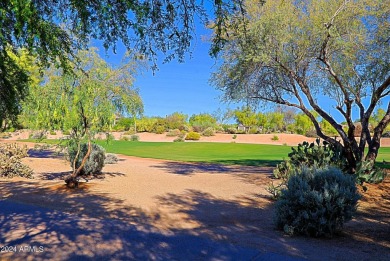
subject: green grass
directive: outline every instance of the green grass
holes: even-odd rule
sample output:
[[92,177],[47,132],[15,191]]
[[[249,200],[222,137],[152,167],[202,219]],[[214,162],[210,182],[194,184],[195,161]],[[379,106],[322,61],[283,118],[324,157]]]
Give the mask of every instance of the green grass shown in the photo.
[[134,142],[112,141],[109,145],[104,142],[98,142],[105,148],[107,152],[140,157],[162,159],[191,162],[206,162],[211,163],[234,164],[256,166],[274,166],[286,157],[292,148],[285,146],[251,144],[225,143],[188,143],[146,142]]
[[[178,143],[162,142],[140,142],[118,141],[112,141],[108,144],[104,141],[98,141],[98,144],[102,145],[108,153],[113,153],[146,158],[151,158],[191,162],[201,162],[227,164],[233,164],[255,166],[274,166],[286,158],[291,151],[291,146],[286,146],[253,144],[231,143],[213,143],[191,142]],[[390,168],[390,147],[384,147],[380,149],[377,161],[380,167]],[[59,142],[58,140],[43,140],[42,142],[51,144],[55,144]],[[27,140],[25,141],[38,142],[35,140]],[[386,164],[382,164],[385,160]]]

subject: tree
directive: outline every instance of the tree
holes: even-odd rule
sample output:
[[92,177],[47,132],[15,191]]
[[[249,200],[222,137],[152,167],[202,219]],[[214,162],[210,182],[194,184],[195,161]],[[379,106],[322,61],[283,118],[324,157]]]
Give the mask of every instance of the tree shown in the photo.
[[[2,0],[0,6],[0,119],[5,115],[15,115],[19,113],[20,103],[27,94],[28,84],[28,76],[24,68],[15,63],[10,54],[18,56],[20,49],[24,49],[35,58],[42,69],[53,63],[66,70],[72,69],[77,61],[76,51],[85,49],[91,40],[97,39],[101,41],[106,49],[112,48],[115,53],[117,42],[122,42],[128,50],[135,50],[139,57],[148,59],[153,62],[153,67],[156,68],[156,57],[162,53],[167,61],[176,58],[180,61],[184,60],[186,52],[189,51],[194,34],[196,17],[207,23],[206,13],[202,1],[194,0],[101,0],[97,1],[81,0]],[[229,1],[225,0],[216,0],[213,4],[216,22],[214,26],[219,33],[229,11],[237,8],[242,0]]]
[[[336,0],[296,1],[274,0],[262,4],[254,0],[247,0],[244,6],[245,12],[238,12],[230,14],[226,27],[225,44],[221,53],[222,63],[212,78],[213,83],[226,94],[226,99],[240,100],[253,99],[297,108],[310,118],[319,137],[343,149],[344,154],[348,160],[350,171],[354,172],[358,162],[365,160],[374,161],[377,156],[383,131],[390,121],[390,104],[388,100],[390,89],[390,33],[389,28],[390,6],[388,1],[367,0],[363,1]],[[326,94],[334,105],[333,113],[338,111],[347,123],[346,131],[324,107],[329,108],[329,104],[322,103],[317,94]],[[385,102],[386,112],[376,125],[372,135],[369,130],[369,121],[375,109],[381,101]],[[324,132],[311,110],[317,112],[321,118],[335,128],[342,141],[336,141]],[[354,138],[353,114],[356,110],[361,121],[363,133],[358,138]],[[363,154],[367,145],[367,154]]]
[[245,126],[246,128],[246,132],[248,132],[250,127],[256,126],[258,122],[258,119],[256,114],[250,107],[246,106],[245,106],[240,109],[235,110],[234,115],[237,122]]
[[206,113],[201,113],[199,114],[194,114],[189,118],[189,122],[190,124],[194,129],[194,131],[198,132],[202,132],[208,128],[211,127],[211,128],[215,128],[217,124],[217,120],[210,114]]
[[76,169],[77,154],[74,160],[73,173],[65,180],[69,184],[77,184],[77,178],[83,166],[91,151],[91,142],[97,132],[108,131],[114,125],[116,114],[121,113],[131,114],[135,113],[140,114],[143,109],[142,102],[137,90],[132,88],[134,71],[137,65],[128,60],[116,69],[111,68],[107,63],[98,56],[95,48],[88,51],[81,51],[77,54],[82,64],[81,69],[76,69],[71,73],[67,73],[60,69],[52,67],[46,72],[44,84],[31,88],[31,96],[24,102],[22,116],[30,128],[51,130],[56,129],[66,131],[70,130],[71,135],[68,146],[76,145],[80,153],[81,143],[88,142],[88,150],[80,166]]

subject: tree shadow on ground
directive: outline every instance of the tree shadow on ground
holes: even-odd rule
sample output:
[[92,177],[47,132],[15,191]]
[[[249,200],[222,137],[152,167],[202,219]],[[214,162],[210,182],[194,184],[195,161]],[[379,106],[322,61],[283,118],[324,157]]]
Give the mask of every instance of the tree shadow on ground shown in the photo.
[[[3,254],[2,258],[17,260],[33,259],[38,260],[106,260],[256,260],[294,260],[294,257],[312,260],[385,260],[390,251],[382,241],[377,242],[371,229],[364,238],[359,237],[354,226],[347,227],[347,232],[340,237],[329,240],[285,236],[279,231],[274,230],[272,220],[273,206],[272,202],[253,195],[232,197],[228,199],[222,199],[198,190],[188,190],[178,194],[165,194],[156,198],[156,209],[148,210],[130,205],[123,200],[115,199],[103,193],[93,193],[93,184],[83,184],[78,190],[68,190],[64,185],[40,183],[32,181],[0,181],[0,190],[6,199],[0,200],[0,245],[15,246],[41,246],[45,249],[42,253],[20,252]],[[367,225],[363,220],[360,227]]]
[[178,162],[171,161],[167,162],[163,162],[157,165],[151,166],[155,168],[162,169],[169,173],[181,175],[191,175],[197,173],[225,174],[236,174],[240,173],[253,174],[261,174],[266,172],[269,173],[270,168],[268,167],[249,166],[235,165],[231,165],[215,163],[205,163],[193,162],[195,163],[187,162]]
[[63,159],[64,157],[64,155],[53,150],[43,150],[29,149],[28,152],[28,156],[31,158],[59,158]]
[[[254,248],[246,248],[194,235],[185,230],[162,231],[156,226],[160,221],[160,215],[127,205],[123,201],[109,198],[104,195],[91,194],[87,186],[71,191],[62,186],[56,187],[27,182],[8,182],[0,181],[0,191],[5,195],[10,194],[8,199],[0,200],[0,245],[13,246],[17,247],[16,253],[2,253],[1,259],[24,260],[30,259],[39,260],[161,260],[248,260],[257,255],[259,251]],[[23,246],[35,247],[35,252],[20,250]],[[42,253],[38,250],[43,248]]]
[[[377,231],[383,229],[386,233],[389,229],[388,223],[376,225],[366,223],[365,217],[360,214],[355,222],[361,222],[358,226],[353,224],[347,227],[345,232],[332,239],[324,239],[286,236],[280,231],[275,231],[273,223],[273,206],[272,202],[263,198],[249,197],[238,197],[233,200],[224,200],[216,198],[209,194],[193,190],[189,190],[180,195],[170,194],[158,198],[159,204],[173,209],[179,214],[187,216],[188,222],[195,220],[200,224],[192,233],[201,236],[206,236],[215,240],[224,241],[245,247],[255,247],[264,253],[268,252],[288,255],[313,260],[388,260],[390,240],[376,236]],[[364,237],[359,237],[360,229],[367,229]],[[264,255],[257,260],[267,260]],[[286,260],[279,256],[279,258],[270,260]]]

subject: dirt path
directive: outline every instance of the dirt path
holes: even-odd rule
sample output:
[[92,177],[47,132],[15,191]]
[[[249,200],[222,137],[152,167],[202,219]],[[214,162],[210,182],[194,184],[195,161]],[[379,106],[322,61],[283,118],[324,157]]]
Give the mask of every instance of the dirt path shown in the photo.
[[[390,252],[390,182],[370,187],[359,207],[359,214],[355,220],[347,224],[344,234],[334,239],[309,239],[298,237],[291,238],[274,229],[272,224],[273,202],[269,199],[266,188],[271,179],[271,168],[195,164],[121,156],[118,164],[108,165],[103,169],[107,178],[82,184],[80,189],[72,191],[66,189],[61,179],[71,170],[69,163],[49,152],[32,154],[23,161],[35,170],[36,180],[17,179],[0,179],[1,198],[0,203],[0,246],[18,246],[18,253],[0,253],[0,259],[18,260],[94,260],[98,259],[181,260],[289,260],[299,259],[320,260],[389,260]],[[37,252],[20,251],[20,246],[36,247]],[[39,252],[39,246],[44,250]]]

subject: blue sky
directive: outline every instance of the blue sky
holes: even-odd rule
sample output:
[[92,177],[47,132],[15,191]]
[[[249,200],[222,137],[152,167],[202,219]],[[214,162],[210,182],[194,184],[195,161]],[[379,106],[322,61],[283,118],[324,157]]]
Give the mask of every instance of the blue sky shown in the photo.
[[[153,73],[152,69],[145,70],[136,77],[135,87],[139,88],[142,99],[144,103],[144,116],[165,116],[177,111],[189,115],[207,112],[208,113],[213,113],[219,108],[223,110],[228,107],[233,109],[237,108],[240,104],[227,104],[222,102],[220,98],[222,92],[215,89],[209,82],[210,77],[212,72],[216,70],[216,60],[209,56],[210,43],[206,42],[202,40],[203,36],[210,35],[211,31],[207,30],[203,27],[197,29],[196,37],[193,41],[190,49],[192,53],[191,58],[188,53],[184,63],[179,63],[176,59],[167,63],[163,63],[163,57],[159,57],[158,64],[158,70]],[[111,50],[106,51],[97,44],[101,57],[113,65],[115,65],[119,63],[125,51],[124,47],[120,44],[118,45],[117,54],[113,54]]]

